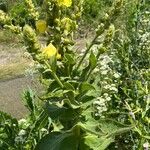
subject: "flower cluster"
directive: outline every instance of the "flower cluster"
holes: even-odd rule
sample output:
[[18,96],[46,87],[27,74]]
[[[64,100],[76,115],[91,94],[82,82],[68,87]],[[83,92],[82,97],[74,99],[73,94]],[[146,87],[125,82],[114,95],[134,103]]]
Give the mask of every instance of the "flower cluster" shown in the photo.
[[117,85],[119,81],[119,79],[121,75],[117,71],[112,68],[112,64],[114,63],[112,57],[107,54],[102,54],[99,59],[98,66],[94,71],[95,76],[96,75],[99,75],[99,78],[101,78],[100,86],[101,90],[101,95],[95,100],[93,104],[94,104],[95,111],[96,111],[95,115],[98,116],[102,116],[103,112],[109,111],[108,110],[108,108],[113,95],[118,93],[118,89]]

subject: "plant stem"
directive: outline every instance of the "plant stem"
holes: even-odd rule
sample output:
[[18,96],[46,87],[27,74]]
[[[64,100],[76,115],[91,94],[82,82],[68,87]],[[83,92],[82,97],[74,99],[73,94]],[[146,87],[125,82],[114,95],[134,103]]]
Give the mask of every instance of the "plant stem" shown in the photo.
[[[90,68],[90,69],[85,79],[87,81],[93,71],[96,67],[94,68]],[[99,51],[96,57],[97,59],[98,60],[101,54],[101,52]]]
[[50,72],[51,74],[60,86],[62,89],[64,86],[61,81],[58,77],[55,72],[51,70],[51,66],[49,65],[47,61],[44,61],[46,65],[50,70]]
[[54,78],[60,86],[62,89],[64,87],[62,83],[56,74],[52,71],[51,73]]
[[100,35],[97,34],[88,47],[83,56],[78,65],[76,69],[78,70],[86,56],[90,50],[93,45],[95,41],[98,37]]

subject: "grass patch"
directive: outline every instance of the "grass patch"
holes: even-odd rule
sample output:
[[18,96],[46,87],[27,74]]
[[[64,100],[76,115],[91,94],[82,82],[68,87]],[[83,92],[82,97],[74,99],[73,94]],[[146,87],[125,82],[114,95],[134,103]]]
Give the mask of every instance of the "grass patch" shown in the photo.
[[17,46],[18,47],[22,45],[21,41],[20,38],[21,40],[20,36],[13,33],[9,30],[0,29],[0,43],[7,44],[9,43],[10,45],[10,43],[14,45],[12,46]]

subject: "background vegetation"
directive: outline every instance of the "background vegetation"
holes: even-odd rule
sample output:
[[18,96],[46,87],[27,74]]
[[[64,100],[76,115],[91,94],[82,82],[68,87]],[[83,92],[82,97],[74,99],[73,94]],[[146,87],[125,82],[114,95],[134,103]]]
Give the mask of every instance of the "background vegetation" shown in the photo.
[[[11,1],[1,1],[0,8],[8,14],[8,17],[4,12],[0,12],[4,18],[0,18],[2,28],[9,29],[14,32],[21,34],[26,46],[28,52],[36,63],[36,68],[41,75],[40,80],[46,89],[41,97],[37,97],[35,93],[31,90],[25,92],[23,98],[25,104],[31,113],[25,119],[19,120],[13,118],[7,114],[1,111],[0,142],[0,149],[30,149],[45,150],[49,149],[56,150],[89,150],[120,149],[124,150],[128,149],[139,150],[148,150],[150,146],[150,2],[141,0],[121,0],[111,1],[97,0],[73,1],[72,6],[65,4],[62,6],[54,0],[50,1],[40,1],[34,0],[32,2],[27,0],[22,3],[18,1],[12,1],[13,5],[9,5]],[[92,33],[89,43],[87,40],[86,48],[77,50],[74,44],[75,38],[87,31]],[[36,20],[44,20],[48,26],[44,33],[39,33],[41,29],[37,27]],[[37,36],[47,37],[47,45],[41,48]],[[48,52],[49,59],[41,52],[49,50],[54,52],[57,48],[57,54],[53,55]],[[38,17],[38,12],[42,12]]]

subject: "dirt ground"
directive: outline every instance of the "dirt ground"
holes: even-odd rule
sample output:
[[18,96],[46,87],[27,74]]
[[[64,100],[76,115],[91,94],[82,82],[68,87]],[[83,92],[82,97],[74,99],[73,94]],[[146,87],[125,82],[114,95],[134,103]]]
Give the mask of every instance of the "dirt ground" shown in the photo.
[[27,110],[21,100],[21,97],[23,90],[27,89],[29,87],[36,89],[36,82],[34,78],[34,82],[30,77],[25,77],[24,74],[25,74],[25,70],[29,67],[32,62],[32,61],[25,57],[25,49],[22,47],[16,47],[14,44],[0,43],[0,111],[8,112],[10,114],[14,117],[18,118],[22,118],[23,117],[27,114]]
[[6,112],[19,119],[20,118],[25,117],[28,111],[27,110],[23,103],[22,99],[23,91],[28,90],[26,89],[30,88],[35,91],[38,91],[39,87],[39,85],[36,79],[33,79],[29,77],[20,77],[18,78],[4,81],[0,81],[0,110]]

